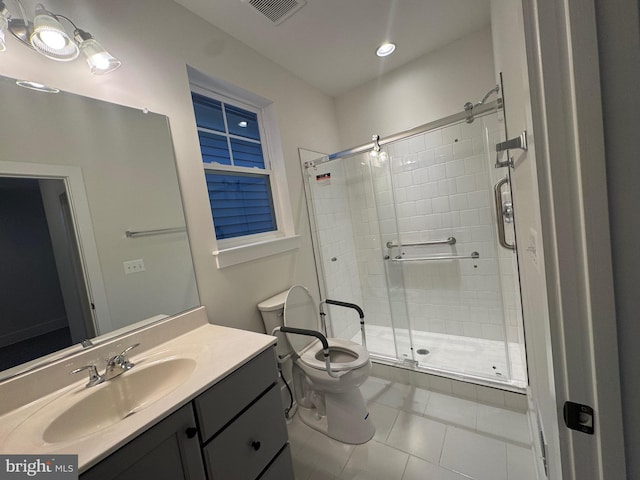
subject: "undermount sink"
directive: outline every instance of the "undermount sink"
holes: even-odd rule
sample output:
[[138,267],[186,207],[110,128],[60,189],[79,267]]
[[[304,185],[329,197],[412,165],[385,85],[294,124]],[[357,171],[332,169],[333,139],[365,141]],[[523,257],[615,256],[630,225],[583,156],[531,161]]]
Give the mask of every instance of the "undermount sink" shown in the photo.
[[171,358],[146,365],[141,364],[129,371],[113,379],[93,387],[89,387],[82,399],[72,404],[50,422],[43,432],[43,440],[48,443],[55,443],[76,440],[80,437],[94,433],[121,421],[165,396],[187,380],[198,364],[193,358]]

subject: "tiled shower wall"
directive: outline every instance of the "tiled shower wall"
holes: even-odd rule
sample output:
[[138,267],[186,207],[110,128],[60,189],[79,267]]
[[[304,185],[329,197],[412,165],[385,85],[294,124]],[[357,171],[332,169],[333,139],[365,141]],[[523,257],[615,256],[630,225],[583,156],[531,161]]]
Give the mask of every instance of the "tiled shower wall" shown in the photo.
[[[522,339],[514,254],[497,245],[491,195],[494,182],[506,174],[505,169],[493,169],[487,149],[496,142],[502,126],[495,114],[476,119],[472,124],[462,123],[389,144],[377,159],[368,154],[334,161],[320,166],[312,173],[311,180],[328,295],[339,295],[347,301],[361,302],[369,324],[391,326],[391,309],[396,327],[451,334],[496,340],[517,341]],[[469,255],[474,251],[480,252],[480,259],[397,263],[382,259],[386,255],[408,258],[441,255]],[[458,242],[454,245],[395,248],[388,251],[384,245],[388,241],[416,242],[444,239],[453,235]],[[333,310],[331,314],[337,332],[346,327],[345,336],[352,331],[350,316]],[[331,174],[330,180],[315,180],[314,175]]]

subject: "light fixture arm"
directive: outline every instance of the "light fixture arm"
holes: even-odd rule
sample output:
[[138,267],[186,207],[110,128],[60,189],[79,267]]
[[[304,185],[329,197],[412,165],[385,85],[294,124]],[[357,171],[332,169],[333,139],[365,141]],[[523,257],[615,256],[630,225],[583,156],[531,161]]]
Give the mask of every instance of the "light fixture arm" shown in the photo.
[[[29,20],[24,6],[20,0],[12,0],[17,6],[20,13],[19,17],[12,15],[9,9],[8,29],[13,35],[16,38],[24,44],[33,49],[33,47],[29,40],[30,35],[33,24]],[[7,9],[5,1],[2,2]]]
[[54,17],[58,18],[62,18],[66,20],[73,26],[74,30],[78,30],[78,28],[72,20],[71,20],[67,17],[63,15],[50,12]]

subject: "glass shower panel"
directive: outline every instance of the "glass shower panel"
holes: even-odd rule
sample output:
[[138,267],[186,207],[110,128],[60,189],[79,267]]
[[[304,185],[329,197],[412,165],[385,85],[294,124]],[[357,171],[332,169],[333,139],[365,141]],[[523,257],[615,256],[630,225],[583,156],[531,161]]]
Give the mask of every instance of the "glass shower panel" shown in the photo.
[[[364,163],[368,164],[370,171],[370,190],[371,202],[375,207],[378,227],[377,238],[382,253],[376,259],[375,270],[384,277],[376,282],[385,286],[391,323],[390,327],[382,323],[371,328],[372,341],[379,345],[376,349],[383,350],[382,345],[393,339],[396,351],[395,360],[411,362],[415,360],[409,314],[407,306],[403,272],[401,266],[389,261],[393,249],[388,246],[398,239],[398,217],[396,213],[396,199],[390,157],[386,148],[378,152],[374,151],[366,154]],[[370,258],[367,262],[367,268],[371,270],[373,266]]]
[[[373,354],[394,359],[401,355],[397,350],[381,245],[378,217],[367,153],[358,156],[335,160],[306,169],[308,198],[317,266],[320,272],[324,297],[358,304],[364,309],[368,349]],[[326,307],[328,327],[331,335],[361,343],[358,318],[353,311],[332,305]]]
[[[503,306],[506,328],[506,334],[509,363],[511,367],[511,384],[525,388],[528,383],[528,377],[526,363],[526,351],[524,341],[524,327],[522,313],[519,272],[516,251],[498,247],[498,258]],[[496,157],[495,144],[506,140],[505,130],[504,111],[500,110],[494,115],[489,115],[484,118],[486,158],[492,185],[496,185],[501,180],[506,177],[510,178],[510,169],[506,167],[494,168]],[[514,222],[515,211],[513,216],[506,215],[508,220],[504,223],[506,242],[517,247]],[[513,206],[509,182],[502,188],[500,203],[502,208]],[[497,222],[497,213],[492,208],[492,218]]]
[[447,372],[506,381],[511,377],[506,344],[506,329],[500,275],[498,246],[492,214],[492,187],[485,146],[487,126],[491,122],[479,117],[471,124],[463,122],[387,144],[392,176],[395,221],[398,227],[394,244],[400,245],[389,249],[387,264],[388,281],[391,286],[402,285],[413,352],[419,366]]

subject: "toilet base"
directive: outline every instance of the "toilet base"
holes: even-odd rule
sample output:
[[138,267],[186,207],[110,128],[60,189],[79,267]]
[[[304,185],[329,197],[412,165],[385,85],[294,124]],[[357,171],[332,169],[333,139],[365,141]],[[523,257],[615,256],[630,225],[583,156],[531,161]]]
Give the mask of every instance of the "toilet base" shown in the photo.
[[351,444],[362,444],[367,442],[375,435],[375,429],[360,390],[357,389],[341,393],[322,393],[326,415],[321,415],[315,407],[298,406],[298,412],[301,420],[310,427],[340,442]]

